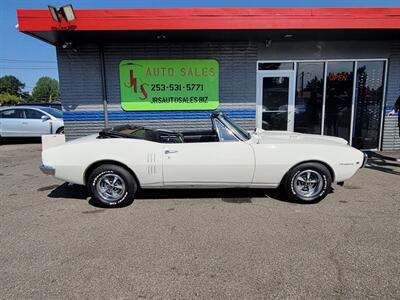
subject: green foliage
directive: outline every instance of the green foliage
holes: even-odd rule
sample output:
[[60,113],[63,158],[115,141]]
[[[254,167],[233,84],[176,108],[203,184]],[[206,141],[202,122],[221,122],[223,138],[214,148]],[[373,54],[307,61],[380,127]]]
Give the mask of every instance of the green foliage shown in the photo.
[[24,103],[25,102],[32,102],[33,100],[32,95],[28,92],[25,91],[21,93],[20,97],[22,97]]
[[40,78],[39,78],[32,92],[32,95],[33,101],[38,102],[53,102],[59,100],[60,94],[59,95],[59,90],[58,81],[49,77],[45,76]]
[[22,90],[25,86],[25,84],[23,83],[14,76],[10,75],[6,75],[2,77],[0,77],[0,94],[7,94],[17,96],[21,96],[23,92],[22,91]]
[[0,106],[7,105],[13,105],[24,101],[23,99],[17,96],[9,94],[10,93],[0,93]]

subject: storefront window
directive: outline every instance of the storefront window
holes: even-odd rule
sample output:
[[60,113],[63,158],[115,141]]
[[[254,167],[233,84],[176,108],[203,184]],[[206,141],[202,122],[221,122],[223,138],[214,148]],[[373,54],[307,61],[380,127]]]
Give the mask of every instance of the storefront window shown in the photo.
[[324,77],[324,62],[310,63],[304,62],[306,63],[298,63],[297,74],[297,81],[295,107],[295,116],[294,131],[304,133],[317,134],[321,134],[322,105],[323,99]]
[[294,68],[294,63],[288,62],[278,63],[272,62],[274,63],[258,63],[258,70],[293,70]]
[[362,149],[371,149],[378,148],[381,114],[383,97],[384,79],[384,74],[385,62],[381,61],[358,61],[356,88],[355,123],[353,137],[353,146]]
[[354,62],[340,61],[342,62],[327,62],[327,76],[325,112],[325,119],[324,134],[343,138],[349,141],[350,136],[352,99],[353,94],[354,72]]
[[[376,60],[354,60],[332,61],[328,60],[314,61],[283,62],[258,62],[258,70],[271,70],[267,72],[260,72],[263,78],[262,85],[262,128],[272,130],[288,130],[292,125],[295,132],[311,134],[321,134],[340,137],[345,139],[353,146],[360,149],[379,149],[380,139],[386,70],[387,61],[382,59]],[[290,108],[294,99],[294,115]],[[294,69],[296,73],[293,81]],[[284,74],[291,74],[286,78]]]

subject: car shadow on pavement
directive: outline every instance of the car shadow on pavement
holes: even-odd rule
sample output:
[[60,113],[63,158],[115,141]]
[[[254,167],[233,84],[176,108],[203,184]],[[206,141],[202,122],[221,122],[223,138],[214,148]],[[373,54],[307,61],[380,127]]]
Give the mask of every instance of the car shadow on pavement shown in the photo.
[[371,151],[367,151],[368,159],[367,163],[365,167],[368,169],[376,170],[379,171],[395,175],[400,175],[400,163],[395,160],[397,159],[389,156],[387,156]]
[[252,198],[261,197],[265,197],[265,190],[246,189],[242,188],[238,188],[236,189],[151,189],[139,190],[136,196],[136,199],[150,200],[153,199],[195,199],[216,198],[220,198],[222,201],[230,203],[252,203]]
[[78,185],[74,184],[64,183],[63,184],[56,186],[43,187],[37,190],[39,191],[43,191],[52,189],[48,195],[46,195],[50,198],[78,199],[82,200],[86,200],[89,196],[89,194],[85,186]]
[[[136,200],[149,200],[172,199],[196,199],[215,198],[220,199],[224,202],[229,203],[241,204],[246,203],[252,203],[252,198],[268,198],[279,201],[290,203],[299,204],[297,202],[290,200],[278,189],[261,189],[239,188],[233,189],[139,189],[135,197]],[[86,187],[79,185],[64,183],[65,184],[43,187],[37,190],[42,191],[51,190],[47,197],[54,199],[72,199],[85,200],[89,199],[89,204],[97,207],[101,207],[91,199]]]
[[163,199],[194,199],[215,198],[220,199],[224,202],[241,204],[242,203],[252,203],[252,198],[268,198],[283,202],[299,204],[298,202],[288,199],[280,189],[262,189],[240,188],[229,188],[227,189],[151,189],[139,190],[136,196],[136,199],[152,200]]

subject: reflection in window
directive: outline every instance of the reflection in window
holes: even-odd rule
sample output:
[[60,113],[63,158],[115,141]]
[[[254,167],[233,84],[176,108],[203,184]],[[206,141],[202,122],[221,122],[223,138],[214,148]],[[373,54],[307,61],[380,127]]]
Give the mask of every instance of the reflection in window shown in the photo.
[[0,118],[8,118],[13,119],[20,118],[24,118],[22,109],[7,109],[9,110],[4,110],[0,112]]
[[41,119],[42,115],[43,116],[45,115],[39,111],[31,109],[27,109],[23,110],[25,111],[25,117],[28,119]]
[[362,61],[358,62],[356,89],[355,125],[353,136],[353,146],[362,149],[371,149],[378,148],[382,104],[383,98],[384,74],[385,62],[381,61]]
[[297,132],[313,134],[321,134],[322,107],[324,82],[324,64],[322,61],[317,63],[299,63],[298,65],[295,110],[295,117],[294,130]]
[[327,76],[325,112],[325,117],[324,134],[334,136],[341,137],[349,141],[350,135],[351,113],[354,76],[354,62],[341,62],[329,62],[327,66]]
[[216,120],[215,121],[215,126],[219,136],[220,142],[227,142],[238,141],[238,140],[234,134],[228,129],[223,125],[222,125],[220,121]]
[[263,77],[263,90],[262,123],[262,128],[266,130],[287,130],[288,107],[289,85],[289,77],[282,77],[279,76],[275,77]]

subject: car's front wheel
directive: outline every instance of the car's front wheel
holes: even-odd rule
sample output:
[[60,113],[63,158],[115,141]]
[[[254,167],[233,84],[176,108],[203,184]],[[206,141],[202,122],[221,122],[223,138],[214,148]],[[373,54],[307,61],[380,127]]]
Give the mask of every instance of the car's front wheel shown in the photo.
[[283,189],[288,197],[295,201],[307,203],[315,203],[323,199],[331,191],[332,177],[328,169],[323,164],[317,163],[303,163],[291,169],[285,177],[283,184]]
[[60,127],[56,132],[56,134],[64,134],[64,127]]
[[87,186],[93,197],[93,200],[98,204],[102,206],[115,207],[125,206],[132,203],[137,190],[137,184],[134,178],[130,172],[124,168],[117,165],[105,164],[94,169],[88,177]]

